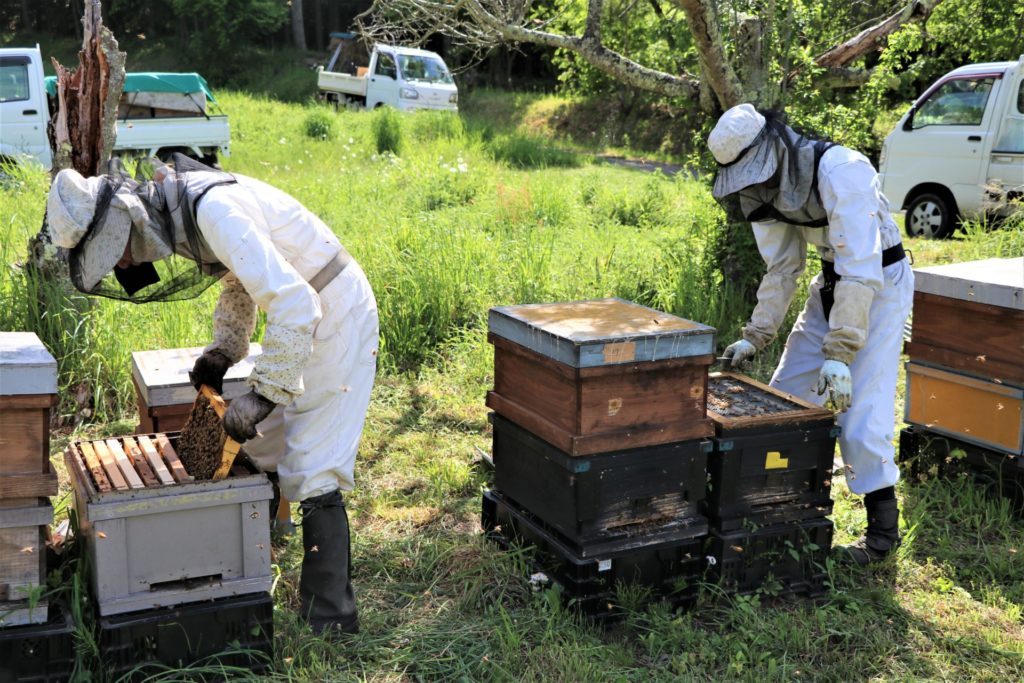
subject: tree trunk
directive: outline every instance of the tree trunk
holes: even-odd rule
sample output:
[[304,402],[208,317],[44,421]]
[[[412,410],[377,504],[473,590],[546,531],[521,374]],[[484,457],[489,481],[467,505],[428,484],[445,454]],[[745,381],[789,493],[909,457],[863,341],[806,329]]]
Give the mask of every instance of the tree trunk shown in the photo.
[[[53,175],[66,168],[73,168],[84,176],[95,176],[102,172],[114,146],[117,105],[124,86],[125,53],[119,51],[117,42],[110,31],[102,24],[100,0],[87,0],[83,22],[83,44],[78,56],[80,66],[72,72],[54,60],[57,77],[58,113],[50,122],[48,130],[53,156]],[[40,233],[28,241],[29,256],[25,270],[28,291],[32,293],[29,319],[39,323],[32,326],[42,335],[44,342],[60,356],[67,342],[63,333],[88,323],[89,302],[72,286],[67,267],[67,251],[54,246],[45,217]],[[77,404],[74,408],[76,419],[91,416],[92,392],[87,386],[74,393]],[[57,338],[48,338],[47,332],[55,333]]]
[[303,11],[303,4],[302,0],[291,0],[291,11],[292,31],[294,46],[298,49],[305,51],[307,49],[304,24]]
[[31,5],[30,0],[21,0],[21,19],[23,27],[28,30],[33,31],[35,30],[35,26],[34,17],[31,11]]
[[323,4],[325,0],[312,0],[313,4],[314,16],[315,38],[314,43],[318,52],[323,52],[325,48],[326,31],[324,25],[324,15]]

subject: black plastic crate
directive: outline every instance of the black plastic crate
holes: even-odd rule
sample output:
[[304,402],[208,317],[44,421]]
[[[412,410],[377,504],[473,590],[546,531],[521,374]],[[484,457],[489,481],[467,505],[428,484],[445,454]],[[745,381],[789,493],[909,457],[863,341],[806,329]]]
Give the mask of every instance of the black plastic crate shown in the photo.
[[706,491],[706,458],[712,444],[707,440],[695,440],[585,456],[570,456],[502,416],[492,413],[495,487],[526,510],[567,537],[581,554],[587,554],[584,549],[607,548],[641,537],[684,538],[706,532],[707,521],[697,508]]
[[618,584],[630,584],[649,587],[656,596],[670,599],[677,606],[687,606],[695,599],[697,586],[705,565],[702,547],[706,537],[702,535],[687,539],[617,551],[598,558],[582,558],[566,545],[555,531],[496,491],[485,491],[482,502],[482,527],[491,537],[506,546],[510,543],[533,546],[536,550],[534,557],[536,568],[562,589],[563,597],[583,612],[592,616],[607,616],[614,612],[615,594]]
[[755,507],[749,515],[742,515],[737,517],[715,518],[709,520],[709,531],[715,531],[728,532],[817,519],[832,514],[834,503],[831,499],[826,501],[811,503],[780,503]]
[[757,529],[726,532],[711,531],[704,551],[714,560],[708,577],[719,582],[725,591],[743,594],[761,590],[771,591],[781,595],[795,593],[815,596],[825,592],[825,562],[830,552],[833,529],[833,521],[823,518],[770,526]]
[[931,477],[971,476],[980,487],[1010,499],[1019,513],[1024,514],[1024,456],[995,451],[939,434],[918,426],[909,426],[900,431],[898,463],[905,477],[912,482]]
[[[271,669],[273,657],[273,600],[269,594],[259,593],[146,611],[101,617],[99,623],[101,657],[116,680],[139,680],[166,667],[184,667],[209,663],[201,680],[216,680],[221,677],[212,672],[219,666],[264,673]],[[223,677],[232,677],[229,670]]]
[[43,624],[0,628],[0,683],[53,683],[69,681],[75,670],[74,628],[70,614],[60,604],[51,604],[48,621]]

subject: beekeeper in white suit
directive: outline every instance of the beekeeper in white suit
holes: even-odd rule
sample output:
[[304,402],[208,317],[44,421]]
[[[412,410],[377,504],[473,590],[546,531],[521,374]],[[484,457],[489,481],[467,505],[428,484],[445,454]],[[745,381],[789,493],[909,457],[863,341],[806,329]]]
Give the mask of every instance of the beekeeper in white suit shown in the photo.
[[883,559],[899,545],[898,509],[894,488],[900,474],[894,460],[894,406],[903,327],[912,305],[913,275],[873,166],[862,154],[832,143],[808,140],[771,115],[765,116],[748,103],[725,111],[708,138],[708,145],[719,166],[712,193],[718,199],[738,193],[741,211],[750,222],[767,270],[758,290],[756,306],[738,341],[727,347],[724,354],[735,368],[769,343],[777,334],[805,267],[807,245],[815,245],[822,262],[822,272],[812,280],[808,299],[789,336],[771,386],[822,406],[828,398],[838,414],[840,448],[850,490],[864,496],[868,526],[864,535],[841,551],[862,566]]
[[220,391],[226,370],[247,355],[258,307],[267,314],[261,354],[248,381],[251,392],[231,401],[224,418],[225,428],[261,467],[278,475],[281,492],[290,500],[301,501],[304,553],[300,583],[301,612],[317,633],[329,628],[353,633],[359,626],[350,576],[350,545],[348,521],[341,493],[353,488],[354,463],[375,374],[378,343],[378,311],[367,277],[325,224],[292,197],[256,179],[216,171],[179,157],[174,170],[158,181],[138,182],[119,172],[88,179],[71,170],[60,171],[51,185],[46,216],[56,245],[68,249],[72,280],[82,292],[139,302],[192,298],[220,277],[223,287],[213,315],[213,339],[190,373],[194,384],[207,384]]

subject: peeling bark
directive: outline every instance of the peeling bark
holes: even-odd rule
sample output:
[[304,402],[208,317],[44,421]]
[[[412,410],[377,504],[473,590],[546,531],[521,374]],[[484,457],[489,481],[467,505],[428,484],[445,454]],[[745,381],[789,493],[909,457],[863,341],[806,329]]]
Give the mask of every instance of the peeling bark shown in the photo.
[[818,66],[827,68],[845,66],[858,57],[884,47],[889,35],[907,23],[925,21],[941,0],[912,0],[911,2],[879,23],[864,30],[852,38],[818,56],[814,61]]
[[708,81],[723,111],[747,100],[745,93],[726,53],[716,14],[713,0],[671,0],[684,12],[698,51],[703,71],[703,77]]

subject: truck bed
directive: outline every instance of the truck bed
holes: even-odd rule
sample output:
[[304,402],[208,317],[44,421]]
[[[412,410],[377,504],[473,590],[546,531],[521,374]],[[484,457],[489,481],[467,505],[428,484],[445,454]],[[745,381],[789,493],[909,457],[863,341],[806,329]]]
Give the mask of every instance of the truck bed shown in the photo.
[[326,92],[332,92],[355,96],[366,97],[367,79],[365,76],[354,76],[342,73],[325,71],[321,70],[318,74],[317,84],[319,89]]
[[206,117],[118,119],[114,150],[134,149],[148,149],[154,152],[158,149],[169,147],[219,147],[226,152],[230,139],[228,117],[224,115]]

